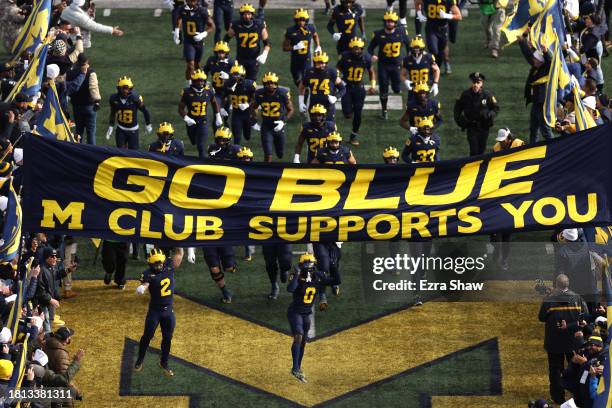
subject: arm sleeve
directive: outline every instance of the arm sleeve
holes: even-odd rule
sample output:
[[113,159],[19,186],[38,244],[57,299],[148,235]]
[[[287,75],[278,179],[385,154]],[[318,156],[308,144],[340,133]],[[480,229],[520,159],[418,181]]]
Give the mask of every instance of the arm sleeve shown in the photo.
[[80,71],[79,75],[72,80],[70,81],[66,81],[66,91],[67,95],[72,95],[79,90],[85,79],[85,74],[81,72]]
[[293,292],[297,289],[298,285],[299,273],[295,273],[292,280],[289,283],[287,287],[287,291],[289,292]]
[[25,295],[25,299],[23,300],[27,301],[33,299],[36,293],[36,292],[38,285],[38,281],[37,277],[32,277],[29,281],[26,290]]
[[147,125],[151,124],[151,120],[150,113],[144,104],[144,102],[139,108],[140,111],[143,112],[144,118],[145,118],[145,122]]
[[70,61],[74,64],[77,62],[78,55],[84,52],[83,42],[82,38],[80,38],[76,40],[75,46],[72,52],[70,53],[68,57]]
[[104,33],[108,34],[112,34],[113,30],[113,26],[107,26],[96,22],[89,16],[83,11],[75,12],[71,7],[67,7],[61,14],[62,19],[65,19],[73,24],[78,26],[89,31]]
[[99,89],[97,74],[93,71],[90,75],[89,80],[89,85],[88,83],[90,94],[91,96],[94,101],[99,101],[102,99],[100,94]]
[[539,311],[538,318],[540,322],[545,322],[547,321],[548,313],[548,306],[547,302],[543,302],[541,306]]

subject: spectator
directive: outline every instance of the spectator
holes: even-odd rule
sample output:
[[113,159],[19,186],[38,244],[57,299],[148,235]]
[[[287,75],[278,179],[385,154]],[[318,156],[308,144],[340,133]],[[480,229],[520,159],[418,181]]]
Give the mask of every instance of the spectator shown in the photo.
[[47,339],[45,343],[44,351],[49,358],[49,369],[50,369],[57,373],[65,373],[70,365],[71,361],[67,347],[71,343],[71,339],[74,334],[74,330],[64,326],[59,328],[56,332],[50,335]]
[[85,4],[85,0],[73,0],[69,7],[65,8],[61,14],[61,18],[82,29],[90,31],[111,34],[114,36],[122,36],[123,32],[118,26],[114,27],[103,25],[95,22],[91,16],[85,11],[81,7]]
[[485,31],[485,39],[484,48],[490,50],[492,58],[498,58],[500,46],[501,29],[505,18],[505,7],[507,4],[507,0],[482,0],[479,4],[482,15],[481,18],[481,22]]
[[[587,408],[591,407],[593,403],[593,398],[591,394],[592,379],[597,379],[603,371],[603,366],[602,362],[604,358],[602,354],[603,342],[600,336],[592,335],[584,345],[574,352],[570,363],[563,373],[563,384],[565,388],[572,392],[576,405],[580,407]],[[584,373],[589,373],[589,378],[583,378],[586,374]]]
[[88,58],[85,54],[81,54],[78,58],[77,64],[67,75],[67,81],[70,81],[82,74],[86,75],[81,85],[75,92],[71,94],[71,102],[73,106],[74,118],[76,126],[75,132],[83,138],[87,131],[87,144],[96,145],[96,113],[100,106],[101,97],[98,85],[98,80],[96,72],[90,68],[90,62]]
[[597,109],[597,96],[586,96],[583,100],[586,110],[591,116],[593,120],[597,126],[601,125],[604,123]]
[[550,394],[555,403],[560,404],[565,401],[564,392],[561,382],[561,377],[565,364],[565,359],[568,363],[572,360],[574,348],[574,333],[577,329],[581,316],[587,313],[586,305],[580,296],[569,289],[570,280],[566,275],[561,274],[556,277],[554,290],[542,303],[539,313],[539,320],[545,323],[545,332],[544,347],[548,354],[548,359]]
[[80,393],[73,383],[74,378],[80,368],[81,361],[84,356],[84,350],[80,349],[77,352],[70,362],[70,363],[64,373],[58,373],[46,367],[49,361],[47,354],[42,349],[38,349],[34,351],[32,358],[32,368],[35,376],[36,382],[44,387],[70,387],[75,393],[75,399],[82,399]]
[[32,100],[26,94],[18,93],[12,102],[8,103],[4,102],[0,102],[0,139],[9,140],[13,134],[13,130],[18,123],[21,114],[25,112],[28,108],[28,103]]
[[104,240],[102,244],[102,264],[105,271],[104,283],[107,285],[110,284],[114,272],[114,281],[119,289],[124,289],[126,283],[125,276],[126,267],[128,259],[129,245],[128,243],[108,240]]
[[0,359],[0,396],[4,397],[7,392],[9,382],[12,376],[14,365],[12,361],[7,359]]

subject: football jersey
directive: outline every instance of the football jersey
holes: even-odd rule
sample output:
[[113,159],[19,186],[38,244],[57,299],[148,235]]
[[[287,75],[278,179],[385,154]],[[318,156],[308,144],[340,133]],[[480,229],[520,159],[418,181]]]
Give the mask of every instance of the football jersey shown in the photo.
[[335,84],[338,73],[337,69],[327,67],[323,70],[319,70],[313,67],[311,67],[305,71],[303,79],[304,86],[310,90],[310,105],[320,103],[327,107],[328,103],[328,95],[332,95],[335,94]]
[[256,90],[254,98],[260,109],[263,122],[273,122],[279,120],[285,121],[286,117],[287,107],[291,98],[289,89],[282,87],[278,87],[274,93],[270,94],[263,88]]
[[[319,291],[323,290],[325,286],[335,285],[338,280],[332,277],[327,277],[322,271],[315,271],[314,275],[311,281],[302,280],[298,277],[293,278],[297,280],[297,286],[292,294],[292,301],[289,307],[291,311],[302,314],[310,314],[312,311],[312,304],[314,301],[316,296]],[[290,286],[294,283],[292,282]]]
[[424,51],[418,61],[412,54],[407,55],[403,60],[403,66],[407,71],[407,78],[414,84],[420,82],[427,82],[430,86],[433,82],[433,72],[432,67],[435,62],[435,57],[431,54]]
[[184,156],[184,146],[182,141],[177,139],[173,139],[165,143],[163,143],[159,140],[152,142],[149,146],[149,152],[157,152],[166,154],[172,156]]
[[292,47],[301,42],[303,43],[305,47],[299,50],[291,50],[291,59],[296,62],[300,61],[304,62],[310,59],[310,47],[313,37],[313,35],[316,31],[315,26],[311,24],[307,24],[303,27],[296,25],[287,28],[285,35],[285,39],[287,39]]
[[184,6],[180,9],[180,13],[183,36],[186,41],[195,42],[194,36],[198,33],[206,31],[208,20],[208,10],[204,7],[199,7],[193,10],[187,10]]
[[341,58],[338,62],[337,67],[341,74],[344,82],[350,85],[361,85],[366,72],[371,68],[372,64],[370,55],[366,53],[362,53],[359,57],[349,51],[341,53]]
[[232,23],[232,28],[234,31],[236,36],[237,48],[236,58],[239,60],[244,60],[255,59],[260,54],[262,41],[261,36],[262,31],[265,26],[262,20],[257,19],[253,19],[250,28],[244,25],[241,20],[237,20]]
[[223,95],[223,89],[225,80],[220,77],[220,73],[223,72],[229,74],[231,68],[234,64],[234,62],[231,58],[227,58],[221,61],[215,54],[207,59],[203,69],[209,76],[213,87],[215,91],[218,95]]
[[437,100],[433,98],[429,98],[424,106],[420,104],[418,100],[409,100],[407,106],[406,110],[409,114],[409,121],[412,126],[416,126],[417,121],[421,120],[426,118],[431,120],[436,128],[439,121],[441,104]]
[[257,87],[254,81],[247,79],[242,79],[236,83],[233,79],[228,79],[224,88],[224,95],[228,96],[233,109],[233,114],[241,112],[249,113],[249,110],[241,111],[239,108],[239,104],[246,103],[250,104],[253,101],[255,92]]
[[149,268],[142,273],[140,281],[149,284],[150,301],[148,306],[151,308],[167,306],[171,306],[173,302],[174,286],[174,269],[171,264],[171,260],[166,260],[162,270],[158,273],[150,268]]
[[368,52],[372,53],[375,48],[378,47],[378,58],[380,63],[386,64],[399,65],[401,62],[401,53],[402,43],[409,49],[409,40],[405,31],[396,27],[392,33],[388,33],[383,29],[375,31],[368,47]]
[[209,104],[214,96],[214,91],[206,84],[202,91],[198,91],[191,87],[184,88],[181,92],[181,101],[185,106],[187,111],[187,115],[197,122],[207,123],[207,108]]
[[316,154],[316,158],[319,163],[328,164],[348,164],[351,153],[350,149],[345,146],[341,146],[338,150],[334,152],[328,147],[319,148]]
[[319,149],[326,146],[326,140],[328,135],[336,130],[336,124],[332,121],[324,121],[320,127],[311,122],[307,122],[303,124],[301,132],[307,145],[307,162],[310,164],[315,157]]
[[406,153],[410,152],[410,160],[413,162],[433,162],[439,160],[438,154],[440,146],[440,139],[438,135],[434,133],[429,138],[425,138],[419,134],[413,135],[407,140],[404,153],[402,157],[406,162]]
[[422,9],[423,14],[428,18],[426,24],[436,26],[443,27],[448,25],[449,20],[440,18],[440,11],[443,11],[447,13],[451,13],[451,8],[457,4],[456,0],[423,0]]
[[120,127],[128,129],[137,129],[138,127],[137,113],[140,106],[143,102],[143,98],[134,91],[132,91],[125,98],[119,93],[111,94],[109,101],[112,111],[115,112],[115,119]]
[[237,160],[237,154],[240,150],[242,146],[229,143],[220,147],[216,144],[211,144],[208,148],[208,155],[211,160],[230,161]]
[[350,11],[345,11],[341,5],[336,6],[333,10],[332,17],[335,21],[338,30],[344,38],[352,38],[357,36],[358,21],[363,14],[363,9],[361,5],[354,3]]

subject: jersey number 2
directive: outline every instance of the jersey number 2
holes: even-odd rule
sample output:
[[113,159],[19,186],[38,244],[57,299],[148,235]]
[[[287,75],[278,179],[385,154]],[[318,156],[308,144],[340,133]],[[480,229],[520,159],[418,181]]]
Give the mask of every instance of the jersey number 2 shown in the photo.
[[172,292],[169,288],[171,282],[169,278],[164,278],[164,279],[160,281],[160,282],[161,287],[160,294],[162,297],[171,295],[173,293]]

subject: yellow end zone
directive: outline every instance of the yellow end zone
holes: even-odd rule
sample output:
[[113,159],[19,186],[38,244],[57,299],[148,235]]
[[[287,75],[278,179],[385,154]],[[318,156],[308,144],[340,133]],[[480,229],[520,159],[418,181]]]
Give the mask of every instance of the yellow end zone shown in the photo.
[[[290,337],[253,323],[206,307],[175,295],[175,308],[177,323],[172,346],[172,355],[245,383],[304,405],[314,405],[491,338],[498,337],[503,381],[503,395],[488,397],[433,397],[433,407],[455,407],[459,401],[472,408],[515,406],[537,396],[545,396],[547,391],[546,360],[542,346],[543,326],[537,321],[538,303],[454,303],[434,302],[395,313],[316,341],[316,353],[313,345],[307,346],[303,368],[309,380],[309,384],[298,383],[289,373],[291,364]],[[71,347],[86,349],[86,357],[76,380],[91,406],[134,407],[156,407],[164,398],[164,406],[188,407],[188,397],[119,397],[119,386],[124,337],[138,341],[142,333],[148,300],[147,296],[140,297],[135,294],[136,281],[130,281],[123,292],[103,285],[100,280],[74,282],[80,296],[63,302],[59,314],[77,332]],[[524,293],[532,290],[531,282],[513,283],[506,285]],[[159,348],[162,334],[158,331],[150,346]],[[279,313],[286,313],[285,305],[279,305]]]

